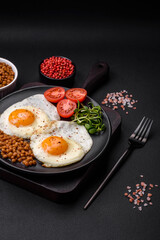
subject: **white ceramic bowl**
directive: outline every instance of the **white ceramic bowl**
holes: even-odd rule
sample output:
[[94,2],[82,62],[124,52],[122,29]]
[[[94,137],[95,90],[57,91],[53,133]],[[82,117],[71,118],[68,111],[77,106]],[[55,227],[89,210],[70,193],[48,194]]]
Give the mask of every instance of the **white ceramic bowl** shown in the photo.
[[3,62],[11,66],[13,71],[14,71],[15,75],[13,81],[7,85],[3,87],[0,88],[0,98],[1,98],[12,92],[15,88],[16,87],[16,83],[18,75],[18,71],[16,67],[13,63],[6,59],[2,58],[0,58],[0,62]]

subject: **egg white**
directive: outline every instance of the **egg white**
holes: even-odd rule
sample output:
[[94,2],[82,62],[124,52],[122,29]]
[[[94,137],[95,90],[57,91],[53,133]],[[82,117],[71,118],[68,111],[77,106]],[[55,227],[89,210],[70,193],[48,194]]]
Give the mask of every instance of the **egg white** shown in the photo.
[[85,127],[74,122],[68,121],[53,121],[50,125],[43,128],[43,132],[51,134],[52,136],[56,136],[65,137],[69,139],[73,140],[82,146],[83,150],[84,150],[85,154],[90,150],[93,144],[93,141],[86,129]]
[[73,140],[66,138],[63,139],[68,143],[68,149],[63,154],[57,155],[53,155],[48,153],[43,150],[42,145],[43,140],[44,140],[52,135],[48,134],[43,134],[37,135],[33,134],[31,138],[30,146],[34,154],[34,155],[39,161],[43,163],[42,166],[47,167],[60,167],[72,164],[81,160],[85,154],[82,148],[82,146],[77,143]]
[[31,96],[27,98],[26,98],[22,101],[21,102],[22,106],[30,106],[40,109],[45,113],[46,113],[50,120],[60,120],[60,117],[57,111],[57,110],[56,106],[55,106],[47,100],[46,99],[43,94],[36,94]]
[[[7,134],[11,135],[15,135],[19,137],[26,138],[30,138],[30,137],[36,129],[39,133],[40,133],[45,126],[50,124],[50,121],[55,120],[59,120],[60,116],[58,115],[57,108],[52,104],[46,100],[43,94],[38,94],[28,97],[23,100],[12,105],[3,112],[0,117],[0,129]],[[17,128],[17,127],[9,123],[8,118],[11,112],[12,112],[17,109],[26,109],[36,114],[35,119],[35,120],[31,125]]]
[[[50,124],[50,120],[46,114],[40,109],[35,108],[31,106],[23,106],[20,104],[16,104],[16,105],[9,107],[11,108],[6,109],[4,113],[1,115],[0,120],[0,129],[5,133],[9,135],[15,135],[19,137],[26,138],[30,138],[33,133],[37,128],[40,134],[41,130],[42,132],[43,127],[47,126]],[[16,126],[10,123],[8,119],[10,114],[11,113],[15,110],[18,109],[22,109],[20,108],[26,109],[33,113],[35,117],[35,119],[33,123],[29,125],[25,126],[16,127]]]

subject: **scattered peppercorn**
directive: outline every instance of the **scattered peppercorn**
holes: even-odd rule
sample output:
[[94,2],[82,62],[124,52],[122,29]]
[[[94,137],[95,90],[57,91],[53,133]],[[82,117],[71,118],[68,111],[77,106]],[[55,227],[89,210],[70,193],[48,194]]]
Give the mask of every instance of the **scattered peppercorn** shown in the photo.
[[41,72],[46,76],[55,79],[63,79],[68,77],[72,74],[74,70],[74,66],[71,60],[68,59],[63,57],[57,57],[53,56],[49,58],[47,58],[41,63],[40,68]]
[[14,71],[13,71],[11,66],[3,62],[0,62],[0,88],[5,86],[9,84],[13,81],[15,75]]

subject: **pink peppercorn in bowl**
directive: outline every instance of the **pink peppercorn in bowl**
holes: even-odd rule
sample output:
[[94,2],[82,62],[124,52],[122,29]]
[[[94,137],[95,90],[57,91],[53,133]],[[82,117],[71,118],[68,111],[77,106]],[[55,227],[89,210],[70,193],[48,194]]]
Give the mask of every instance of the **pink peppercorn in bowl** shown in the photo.
[[73,83],[76,71],[76,69],[75,65],[69,58],[61,56],[54,56],[47,58],[42,61],[41,62],[39,66],[41,81],[46,84],[53,85],[62,86],[71,87]]

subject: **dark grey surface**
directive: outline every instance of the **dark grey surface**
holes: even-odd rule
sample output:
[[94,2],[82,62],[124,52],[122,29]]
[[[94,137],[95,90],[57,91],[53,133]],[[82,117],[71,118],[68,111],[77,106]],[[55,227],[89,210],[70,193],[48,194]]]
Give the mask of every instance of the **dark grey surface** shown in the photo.
[[[81,87],[92,64],[99,60],[108,62],[111,70],[109,80],[103,85],[98,88],[96,92],[92,93],[91,97],[99,103],[105,98],[107,92],[118,91],[125,89],[129,91],[138,102],[136,110],[130,111],[128,115],[119,109],[122,119],[121,135],[116,139],[101,161],[101,166],[97,167],[97,172],[91,180],[87,182],[81,194],[76,201],[65,204],[57,204],[15,186],[0,179],[0,224],[1,228],[0,235],[1,240],[15,239],[31,240],[51,239],[60,240],[70,239],[121,240],[160,239],[160,233],[159,225],[160,219],[160,209],[159,205],[160,195],[160,187],[153,191],[153,206],[145,208],[142,212],[132,208],[132,206],[123,195],[127,185],[133,186],[140,181],[140,174],[144,174],[144,179],[147,183],[160,184],[159,171],[160,167],[159,154],[160,131],[159,124],[159,110],[160,48],[159,44],[160,40],[160,21],[156,11],[151,10],[149,4],[146,12],[136,6],[136,11],[118,10],[114,13],[114,7],[105,9],[99,7],[95,9],[70,9],[50,9],[47,15],[47,7],[36,11],[25,4],[21,11],[15,12],[6,8],[0,17],[0,56],[12,60],[19,70],[18,89],[25,83],[39,80],[38,64],[40,60],[49,55],[61,55],[71,58],[77,66],[77,72],[74,86]],[[83,206],[103,178],[104,174],[108,172],[126,148],[128,138],[144,115],[152,118],[154,122],[149,140],[144,148],[138,149],[133,153],[100,195],[87,211],[83,211]]]

